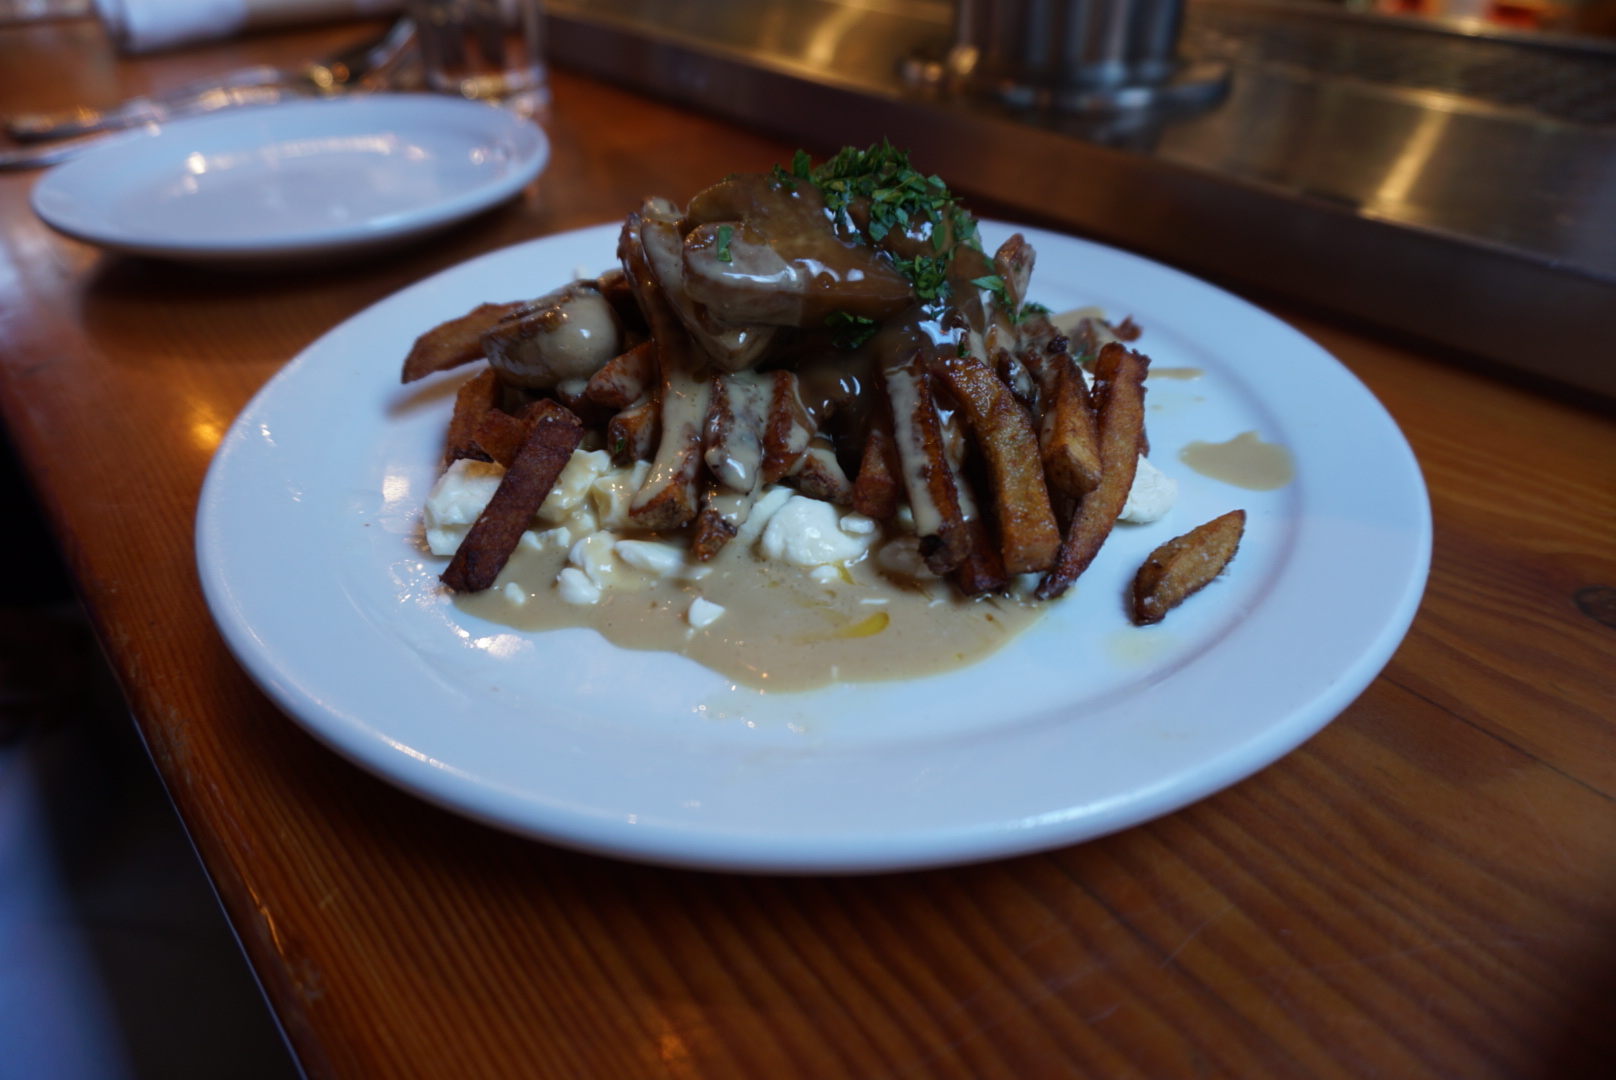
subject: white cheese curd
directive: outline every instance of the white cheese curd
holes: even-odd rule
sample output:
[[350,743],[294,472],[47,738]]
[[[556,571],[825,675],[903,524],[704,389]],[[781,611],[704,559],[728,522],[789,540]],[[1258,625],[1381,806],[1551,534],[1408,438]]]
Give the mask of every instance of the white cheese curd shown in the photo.
[[586,452],[575,450],[538,511],[539,519],[550,525],[560,525],[581,508],[588,509],[586,503],[595,482],[612,469],[610,455],[603,451]]
[[775,513],[795,496],[791,489],[783,487],[771,487],[753,505],[746,520],[739,528],[731,543],[739,544],[744,547],[752,545],[763,532]]
[[[864,556],[877,540],[877,531],[864,525],[871,520],[856,513],[843,514],[832,504],[794,494],[770,518],[759,542],[760,551],[768,559],[806,568],[846,564]],[[851,528],[844,526],[843,521],[850,521]]]
[[1119,518],[1120,521],[1138,524],[1147,524],[1158,520],[1171,510],[1176,502],[1178,484],[1141,455],[1133,484]]
[[689,606],[686,615],[687,621],[693,630],[702,629],[710,625],[723,615],[726,609],[722,606],[697,596]]
[[[556,528],[540,531],[530,529],[524,531],[519,542],[522,547],[538,552],[568,548],[574,541],[574,534],[570,528],[564,525]],[[579,529],[580,536],[595,531],[591,528]]]
[[625,539],[617,541],[613,548],[614,553],[627,564],[661,578],[678,573],[684,566],[685,550],[675,545],[661,542]]
[[528,594],[526,590],[514,581],[506,583],[503,588],[503,592],[508,602],[515,606],[522,606],[528,601]]
[[569,566],[559,572],[556,583],[558,592],[563,601],[570,604],[583,606],[598,603],[602,593],[601,588],[589,579],[588,575],[578,568]]
[[571,566],[583,572],[596,587],[602,589],[610,587],[618,573],[613,550],[617,539],[611,532],[603,530],[589,535],[576,542],[569,553],[568,561]]
[[504,467],[494,463],[462,459],[454,462],[437,481],[427,498],[424,509],[424,521],[428,546],[434,555],[444,556],[453,555],[472,525],[491,499],[505,473]]
[[635,462],[632,467],[608,470],[597,477],[589,486],[589,496],[600,529],[621,530],[629,525],[629,507],[636,493],[640,490],[650,470],[650,462]]

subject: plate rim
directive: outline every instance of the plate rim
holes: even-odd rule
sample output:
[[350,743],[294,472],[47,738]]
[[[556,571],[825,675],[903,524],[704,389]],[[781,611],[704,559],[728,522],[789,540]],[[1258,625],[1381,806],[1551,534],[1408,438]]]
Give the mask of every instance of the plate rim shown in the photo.
[[[232,606],[214,543],[220,486],[238,442],[227,435],[209,469],[197,518],[198,563],[209,606],[233,653],[280,709],[342,755],[426,800],[497,827],[572,847],[644,862],[730,871],[781,873],[875,872],[964,863],[1043,850],[1116,831],[1178,809],[1259,771],[1309,738],[1343,710],[1377,676],[1403,638],[1418,609],[1429,568],[1432,532],[1429,499],[1415,456],[1384,406],[1332,355],[1287,324],[1237,296],[1152,260],[1079,238],[1024,228],[1030,234],[1055,237],[1168,274],[1244,308],[1332,365],[1334,374],[1349,380],[1395,440],[1387,448],[1408,473],[1415,517],[1408,579],[1369,643],[1324,691],[1260,735],[1202,764],[1189,784],[1134,798],[1110,812],[1089,812],[1073,819],[1024,822],[1012,828],[1000,820],[905,837],[899,851],[887,837],[795,836],[782,848],[779,837],[735,831],[685,830],[662,823],[654,830],[624,828],[623,821],[579,811],[558,825],[553,815],[541,823],[511,810],[508,793],[460,779],[442,762],[415,761],[369,731],[319,724],[300,714],[309,704],[272,664]],[[616,223],[542,237],[483,255],[429,277],[356,314],[310,346],[263,387],[232,427],[251,421],[273,387],[318,356],[328,340],[358,319],[417,290],[429,291],[481,261],[617,228]]]
[[[553,151],[546,131],[531,120],[483,102],[423,93],[379,93],[246,106],[121,133],[75,157],[47,169],[31,189],[30,204],[37,217],[54,230],[73,239],[113,252],[204,263],[230,263],[300,258],[385,247],[437,231],[508,200],[543,172]],[[153,146],[235,129],[242,117],[312,113],[316,116],[371,113],[408,119],[408,113],[425,109],[495,122],[523,153],[510,172],[446,199],[377,219],[258,238],[217,240],[197,239],[166,240],[159,236],[140,236],[103,228],[81,216],[61,213],[52,200],[82,173],[114,171]]]

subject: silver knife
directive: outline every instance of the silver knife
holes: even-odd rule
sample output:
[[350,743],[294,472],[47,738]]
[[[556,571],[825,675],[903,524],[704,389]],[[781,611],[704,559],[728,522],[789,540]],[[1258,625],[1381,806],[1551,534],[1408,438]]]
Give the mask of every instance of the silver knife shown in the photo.
[[4,121],[5,131],[19,142],[76,137],[94,132],[118,130],[207,112],[232,105],[261,103],[246,92],[275,87],[286,93],[331,95],[358,88],[376,89],[415,41],[414,23],[406,17],[395,22],[385,33],[296,70],[259,65],[183,85],[163,94],[138,97],[108,109],[79,108],[60,112],[12,116]]
[[289,98],[308,96],[290,87],[271,85],[209,90],[191,100],[164,106],[154,104],[150,118],[140,122],[132,122],[119,131],[96,131],[76,137],[12,148],[0,148],[0,171],[45,167],[76,157],[108,141],[122,137],[131,128],[156,128],[162,121],[202,115],[222,109],[276,104]]

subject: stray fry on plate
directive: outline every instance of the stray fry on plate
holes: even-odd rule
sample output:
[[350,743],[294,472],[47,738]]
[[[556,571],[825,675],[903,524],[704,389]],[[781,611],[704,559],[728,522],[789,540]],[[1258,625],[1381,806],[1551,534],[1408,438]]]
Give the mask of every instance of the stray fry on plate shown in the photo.
[[1160,622],[1167,612],[1210,583],[1225,569],[1236,553],[1244,531],[1246,512],[1235,509],[1157,547],[1139,569],[1133,584],[1133,607],[1136,624],[1147,625]]

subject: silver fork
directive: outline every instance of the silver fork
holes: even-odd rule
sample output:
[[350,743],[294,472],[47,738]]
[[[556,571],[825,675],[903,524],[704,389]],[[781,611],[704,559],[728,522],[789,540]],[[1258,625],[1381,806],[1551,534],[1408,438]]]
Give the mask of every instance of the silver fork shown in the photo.
[[[383,35],[344,50],[331,57],[291,70],[259,65],[194,82],[159,95],[137,97],[106,110],[81,108],[54,113],[27,114],[8,117],[2,126],[19,143],[82,137],[97,132],[121,130],[243,105],[268,104],[293,94],[327,96],[359,88],[374,88],[414,43],[415,29],[409,18],[401,18]],[[6,164],[7,158],[22,159],[25,151],[0,152],[0,169],[54,163],[47,150],[40,153],[43,160]]]

